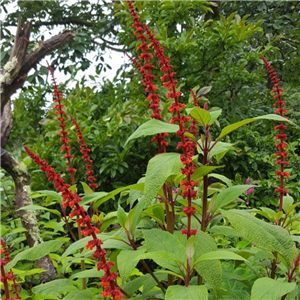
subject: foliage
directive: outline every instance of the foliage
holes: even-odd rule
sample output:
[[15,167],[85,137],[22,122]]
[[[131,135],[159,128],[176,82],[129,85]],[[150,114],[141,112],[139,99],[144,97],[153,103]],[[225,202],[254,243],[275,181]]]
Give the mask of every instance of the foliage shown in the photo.
[[[235,13],[215,16],[216,20],[205,18],[215,11],[216,3],[190,1],[134,2],[138,15],[131,1],[111,5],[116,17],[121,18],[120,40],[128,47],[135,47],[131,54],[141,60],[130,58],[142,76],[143,87],[136,86],[139,80],[134,74],[130,82],[124,77],[115,82],[105,82],[100,93],[93,87],[84,86],[84,80],[69,91],[66,99],[62,97],[55,82],[54,101],[47,109],[29,107],[44,97],[30,98],[31,88],[15,102],[15,119],[21,134],[12,133],[16,140],[14,151],[24,142],[32,149],[25,148],[32,161],[25,157],[24,161],[31,168],[34,205],[22,209],[35,211],[38,217],[44,243],[29,249],[24,240],[19,220],[12,204],[13,184],[6,175],[2,175],[2,232],[12,258],[6,267],[5,272],[12,268],[22,287],[21,295],[22,299],[95,299],[112,298],[167,299],[297,299],[300,291],[299,212],[299,189],[296,169],[299,164],[295,142],[289,140],[287,148],[281,147],[278,152],[288,151],[290,167],[277,169],[274,163],[273,126],[279,124],[288,128],[289,137],[298,139],[297,111],[290,120],[268,108],[262,80],[265,75],[260,66],[259,56],[277,50],[271,45],[264,48],[256,44],[264,30],[261,23]],[[44,270],[33,268],[34,261],[49,253],[57,271],[58,279],[44,284],[38,283],[38,274]],[[68,6],[57,2],[49,4],[42,2],[45,7],[68,12]],[[90,151],[94,173],[82,161],[81,154]],[[133,41],[128,33],[133,17],[137,41]],[[92,173],[97,178],[98,191],[87,184]],[[83,138],[90,148],[80,147],[75,136]],[[78,10],[80,18],[86,16],[81,1]],[[35,109],[41,122],[28,117]],[[228,4],[221,4],[219,11],[227,12]],[[77,122],[79,130],[68,118],[71,114]],[[56,192],[50,189],[48,181],[53,181]],[[42,88],[35,88],[39,96],[45,92]],[[148,105],[144,98],[149,100],[152,113],[146,110]],[[22,121],[19,113],[23,110],[27,112]],[[154,52],[153,68],[148,62]],[[272,192],[280,186],[279,197]],[[40,134],[34,139],[34,129],[38,129]],[[28,15],[27,4],[20,4],[24,9]],[[253,99],[254,105],[250,109],[246,108]],[[264,100],[264,105],[260,107],[258,100]],[[161,77],[161,81],[154,79],[153,75]],[[271,82],[276,88],[273,73]],[[56,173],[50,164],[63,174]],[[57,125],[61,133],[57,139]],[[149,20],[147,27],[142,23]]]

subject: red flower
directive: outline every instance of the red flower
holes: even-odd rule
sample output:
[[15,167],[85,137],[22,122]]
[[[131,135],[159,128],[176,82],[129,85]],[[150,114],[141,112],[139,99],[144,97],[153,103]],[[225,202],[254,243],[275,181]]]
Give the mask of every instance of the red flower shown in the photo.
[[100,246],[104,243],[95,235],[99,233],[99,229],[93,226],[92,226],[90,217],[86,213],[83,207],[79,204],[82,200],[77,194],[69,190],[69,185],[65,183],[60,174],[55,173],[55,170],[51,166],[47,165],[46,161],[39,158],[39,156],[34,154],[29,148],[25,146],[25,150],[28,154],[36,163],[40,165],[41,170],[45,171],[49,180],[55,182],[54,187],[55,185],[56,190],[61,193],[63,197],[64,207],[69,206],[72,210],[69,215],[71,218],[78,215],[77,224],[85,228],[80,232],[85,236],[91,236],[93,240],[88,242],[85,248],[91,249],[96,248],[95,252],[93,253],[93,257],[97,259],[101,264],[98,263],[97,266],[98,270],[103,269],[106,274],[100,279],[105,282],[109,282],[109,286],[104,289],[106,297],[110,296],[119,297],[115,299],[122,299],[120,292],[120,288],[116,285],[117,273],[110,272],[110,269],[113,264],[107,261],[105,257],[106,251]]
[[[151,118],[159,120],[162,120],[161,111],[159,101],[159,96],[155,92],[157,89],[157,85],[153,84],[155,77],[151,72],[154,66],[148,61],[154,56],[147,52],[149,49],[147,42],[146,43],[147,38],[144,34],[145,30],[143,26],[131,1],[127,1],[130,11],[132,17],[134,22],[132,26],[138,29],[133,33],[137,36],[135,37],[143,43],[136,48],[142,52],[138,60],[144,61],[144,66],[142,66],[133,58],[126,54],[133,63],[137,68],[143,77],[142,83],[145,87],[145,91],[150,94],[146,98],[150,103],[150,108],[152,111]],[[168,144],[165,140],[166,135],[164,133],[156,135],[155,139],[151,139],[158,144],[158,150],[160,154],[166,152],[166,147]]]
[[82,158],[83,160],[86,164],[86,173],[88,176],[89,185],[95,193],[95,191],[97,187],[97,184],[94,182],[96,181],[95,177],[91,176],[94,172],[92,169],[92,164],[91,166],[92,161],[87,153],[91,151],[85,143],[85,141],[83,138],[81,130],[79,125],[76,121],[71,115],[70,117],[76,128],[78,143],[80,143],[80,151],[83,155]]
[[48,69],[50,72],[52,79],[54,89],[53,94],[53,98],[55,103],[57,103],[54,108],[56,109],[55,114],[59,115],[58,119],[60,122],[59,127],[63,130],[59,131],[58,135],[62,136],[59,140],[64,144],[61,148],[62,151],[66,153],[64,157],[67,159],[68,165],[67,172],[69,172],[71,177],[72,184],[74,185],[75,184],[74,173],[77,171],[72,166],[71,160],[74,156],[70,154],[71,150],[70,146],[68,146],[69,140],[67,137],[68,132],[65,129],[66,127],[64,115],[66,115],[66,113],[63,109],[62,101],[63,95],[64,94],[60,93],[59,87],[56,81],[54,76],[54,72],[51,66],[48,63]]
[[[280,196],[279,211],[282,211],[283,199],[283,195],[288,192],[284,187],[284,177],[289,177],[289,173],[284,172],[284,166],[290,164],[284,159],[288,157],[288,153],[283,151],[288,145],[284,142],[287,138],[287,134],[284,133],[284,131],[287,127],[283,122],[279,122],[281,123],[273,128],[280,131],[275,137],[276,140],[280,140],[280,142],[276,143],[276,147],[281,151],[275,152],[275,156],[280,158],[280,160],[276,161],[275,160],[275,164],[280,166],[280,171],[275,172],[280,178],[280,187],[275,189],[275,192],[279,192]],[[282,99],[283,95],[284,89],[280,88],[278,84],[280,80],[277,78],[277,74],[274,72],[273,68],[262,55],[262,59],[266,67],[270,77],[273,84],[273,89],[271,93],[276,95],[272,97],[277,101],[273,105],[278,108],[275,110],[275,114],[280,114],[278,115],[283,116],[288,112],[283,106],[287,103]]]

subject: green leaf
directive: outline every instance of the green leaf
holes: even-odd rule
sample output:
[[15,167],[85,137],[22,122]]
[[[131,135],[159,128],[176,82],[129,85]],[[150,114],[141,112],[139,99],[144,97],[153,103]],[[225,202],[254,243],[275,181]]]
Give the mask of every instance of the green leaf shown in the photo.
[[[103,196],[98,200],[95,200],[94,209],[97,208],[103,203],[115,197],[115,196],[123,191],[128,190],[133,190],[144,191],[144,183],[142,182],[140,183],[138,183],[130,185],[116,189]],[[96,193],[90,196],[93,197],[93,195],[98,194]],[[102,193],[104,192],[99,192]],[[85,197],[84,198],[85,200]]]
[[293,291],[296,286],[296,282],[284,282],[266,277],[264,278],[260,278],[255,281],[252,288],[251,292],[251,296],[250,300],[278,300],[283,296]]
[[224,250],[216,250],[218,251],[213,251],[205,253],[199,257],[195,263],[196,264],[200,263],[204,261],[211,260],[218,260],[222,259],[231,260],[238,260],[245,261],[247,260],[239,255],[238,255],[233,252],[228,251]]
[[148,208],[142,212],[144,213],[142,214],[146,214],[146,215],[151,217],[152,218],[157,222],[160,224],[164,224],[165,220],[165,213],[163,208],[164,204],[163,203],[160,203],[153,205]]
[[147,168],[145,179],[145,185],[144,196],[145,206],[148,207],[153,199],[158,193],[169,176],[179,174],[181,169],[183,165],[180,159],[180,153],[162,153],[164,154],[159,154],[152,158],[149,162]]
[[1,235],[4,236],[8,236],[13,235],[18,233],[22,233],[27,231],[26,229],[22,227],[16,228],[12,230],[10,230],[8,231],[2,224],[1,227]]
[[179,130],[179,126],[175,124],[171,124],[160,121],[155,119],[152,119],[144,123],[129,137],[125,143],[124,148],[128,143],[128,142],[134,139],[144,136],[151,136],[155,135],[159,133],[174,133],[178,131]]
[[300,202],[296,202],[298,203],[295,203],[285,208],[285,212],[288,214],[296,208],[296,207],[300,205]]
[[232,185],[232,183],[230,179],[223,175],[215,173],[211,173],[210,175],[209,173],[209,178],[212,177],[220,180],[225,183],[228,187],[231,187]]
[[211,150],[209,153],[209,159],[211,159],[215,156],[216,156],[218,163],[222,157],[235,145],[231,143],[221,142],[220,141],[215,144],[215,145]]
[[235,230],[231,227],[226,226],[214,225],[216,226],[212,226],[209,230],[209,232],[213,234],[217,234],[224,235],[230,237],[243,237],[243,235]]
[[44,242],[33,247],[29,249],[24,250],[16,255],[12,261],[8,263],[5,267],[6,270],[9,270],[15,266],[19,261],[24,260],[34,261],[43,257],[52,252],[54,252],[58,251],[65,242],[66,241],[56,240],[52,240],[54,241],[50,241]]
[[120,224],[122,228],[126,229],[125,226],[126,221],[127,219],[127,215],[123,208],[120,206],[119,205],[117,212],[118,223]]
[[102,270],[98,271],[97,269],[89,269],[91,270],[87,270],[81,271],[77,273],[72,275],[71,278],[71,279],[78,278],[98,278],[104,275],[104,271]]
[[209,93],[212,88],[212,86],[206,86],[202,88],[197,92],[196,96],[199,97],[203,95]]
[[140,249],[135,251],[133,250],[123,250],[118,254],[117,259],[118,268],[120,273],[120,277],[121,277],[123,283],[127,281],[127,280],[138,263],[139,262],[135,259],[144,252],[144,251]]
[[164,231],[163,230],[154,228],[154,229],[147,230],[143,230],[143,232],[145,240],[145,246],[147,250],[147,251],[151,252],[158,251],[165,251],[176,254],[179,257],[184,258],[186,257],[185,252],[185,246],[180,242],[176,236],[168,232]]
[[198,168],[197,168],[193,174],[192,177],[193,180],[197,181],[199,180],[204,176],[210,172],[214,170],[219,168],[223,168],[225,166],[202,166]]
[[31,193],[31,197],[34,198],[42,197],[46,196],[50,198],[52,200],[59,200],[60,202],[62,201],[62,197],[61,194],[54,191],[48,190],[39,190],[41,191],[36,191]]
[[93,300],[94,298],[92,292],[89,290],[79,290],[81,291],[76,291],[70,292],[67,296],[62,299],[64,300]]
[[136,228],[141,219],[142,212],[143,212],[144,205],[144,201],[142,198],[137,205],[132,209],[129,212],[127,220],[127,224],[129,232],[133,235],[134,235],[135,231]]
[[253,185],[235,185],[237,186],[232,186],[227,188],[224,190],[223,190],[218,194],[214,204],[213,205],[212,211],[213,213],[217,211],[219,209],[231,203],[232,202],[251,187],[253,187]]
[[190,285],[187,287],[183,286],[171,285],[173,286],[169,286],[166,292],[165,299],[166,300],[208,300],[208,292],[205,286],[196,286]]
[[283,117],[276,114],[267,114],[269,115],[265,115],[253,118],[247,119],[244,120],[227,126],[224,128],[222,130],[219,136],[216,140],[216,142],[220,140],[227,135],[233,131],[249,123],[259,120],[265,120],[282,121],[287,122],[294,125],[294,126],[298,127],[296,124],[289,120]]
[[[214,289],[217,290],[221,288],[222,280],[222,267],[221,262],[217,260],[211,261],[204,261],[194,267],[199,275],[200,274],[204,279],[206,283]],[[213,251],[217,251],[217,245],[214,239],[208,234],[201,231],[198,231],[194,238],[195,248],[194,261],[196,260],[204,254]]]
[[166,251],[156,251],[154,252],[150,252],[139,255],[136,259],[136,261],[138,261],[142,259],[152,259],[155,263],[164,268],[166,268],[172,271],[180,276],[183,271],[183,267],[185,263],[185,255],[183,256],[179,256],[173,253]]
[[233,209],[228,211],[222,210],[221,212],[224,217],[228,218],[233,227],[239,232],[243,234],[246,239],[260,248],[273,252],[277,252],[281,254],[285,260],[289,263],[293,262],[296,258],[298,252],[287,230],[286,230],[280,226],[270,224],[262,220],[258,219],[249,213],[245,211],[237,210]]
[[47,283],[41,284],[32,288],[32,292],[36,295],[41,296],[55,295],[57,296],[63,293],[70,291],[74,291],[76,290],[78,292],[77,288],[73,285],[72,281],[68,279],[58,279]]
[[222,113],[222,109],[218,109],[214,110],[211,110],[209,111],[211,118],[208,124],[211,125],[214,123],[221,114]]
[[[106,192],[94,192],[96,193],[89,194],[82,197],[82,200],[81,205],[84,205],[89,204],[89,203],[98,201],[102,203],[106,201],[102,201],[103,198],[109,194]],[[109,199],[108,197],[107,201]]]
[[[73,254],[78,250],[84,248],[87,244],[88,241],[92,240],[92,237],[90,236],[83,238],[71,244],[61,256],[59,261],[71,254]],[[111,236],[111,235],[104,233],[99,233],[101,234],[97,234],[97,238],[101,239],[103,241],[110,238]]]
[[38,210],[47,211],[56,215],[60,217],[61,217],[61,214],[58,210],[54,209],[49,209],[45,207],[37,205],[27,205],[29,206],[25,206],[18,209],[19,210],[23,210],[38,211]]
[[189,262],[190,265],[192,261],[192,259],[193,257],[195,252],[194,241],[194,236],[190,236],[188,240],[187,239],[186,248],[186,255]]
[[94,193],[92,189],[84,182],[81,182],[82,188],[83,186],[84,193],[85,195],[89,195]]
[[210,113],[206,110],[199,107],[195,107],[191,110],[190,114],[193,118],[199,122],[203,127],[207,127],[205,126],[208,125],[211,118],[211,117]]
[[286,209],[294,203],[294,201],[293,197],[289,196],[283,196],[283,209],[286,213]]

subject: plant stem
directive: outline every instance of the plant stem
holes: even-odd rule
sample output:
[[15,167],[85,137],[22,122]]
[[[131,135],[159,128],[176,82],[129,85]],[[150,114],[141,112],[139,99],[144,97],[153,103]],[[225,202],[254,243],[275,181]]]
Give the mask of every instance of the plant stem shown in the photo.
[[5,266],[1,265],[1,276],[3,280],[3,282],[5,293],[6,298],[9,299],[10,297],[9,289],[7,280],[5,272],[4,267]]
[[275,279],[276,272],[277,268],[277,253],[275,252],[273,252],[274,258],[272,261],[271,266],[271,276],[269,276],[273,279]]
[[149,267],[145,261],[143,260],[141,260],[141,262],[146,270],[152,277],[156,282],[161,290],[165,295],[166,291],[162,284],[158,279],[151,269]]
[[[205,175],[203,178],[203,187],[202,206],[202,217],[201,230],[204,231],[206,230],[208,224],[207,223],[207,207],[208,187],[208,175]],[[205,138],[203,150],[203,165],[206,166],[209,164],[208,155],[210,150],[209,147],[209,128],[210,127],[206,126],[205,131]]]
[[198,285],[202,285],[203,281],[203,279],[201,275],[199,273],[197,276],[197,283]]
[[189,286],[190,278],[190,274],[191,270],[190,269],[190,261],[191,260],[187,259],[187,265],[186,272],[185,285],[186,287]]
[[[174,207],[172,196],[172,189],[170,193],[171,186],[164,184],[163,186],[163,190],[165,197],[165,202],[164,200],[165,206],[166,216],[167,230],[168,232],[173,233],[174,229],[174,216],[175,218],[174,209],[173,205]],[[170,205],[172,210],[170,213],[169,204]]]

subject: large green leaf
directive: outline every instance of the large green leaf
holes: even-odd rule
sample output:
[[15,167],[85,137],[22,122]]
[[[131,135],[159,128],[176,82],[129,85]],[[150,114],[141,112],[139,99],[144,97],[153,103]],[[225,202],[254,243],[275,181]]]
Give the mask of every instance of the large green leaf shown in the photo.
[[199,122],[203,127],[207,127],[205,126],[208,125],[211,118],[211,117],[210,113],[206,110],[199,107],[195,107],[191,110],[190,114],[193,118]]
[[281,116],[276,114],[267,114],[269,115],[265,115],[253,118],[243,120],[239,122],[229,125],[222,129],[221,133],[220,134],[217,138],[215,142],[219,141],[220,140],[227,135],[233,131],[245,125],[258,120],[267,120],[282,121],[290,123],[298,127],[296,124],[289,120],[288,120]]
[[102,270],[98,271],[97,269],[90,269],[88,270],[81,271],[79,272],[74,274],[70,277],[71,279],[78,278],[98,278],[104,275],[104,271]]
[[210,173],[209,176],[210,179],[212,177],[218,179],[223,182],[229,187],[232,186],[232,183],[230,179],[223,175],[214,173]]
[[152,158],[149,162],[147,168],[145,179],[145,183],[144,196],[145,206],[148,207],[153,199],[157,194],[164,184],[169,176],[179,174],[181,169],[183,165],[180,159],[180,153],[162,153],[164,154],[159,154]]
[[238,260],[245,261],[247,260],[239,255],[238,255],[233,252],[224,250],[216,250],[218,251],[213,251],[205,253],[199,257],[195,263],[196,264],[200,263],[204,261],[211,260],[218,260],[222,259],[231,260]]
[[34,261],[39,259],[43,257],[52,252],[54,252],[58,251],[65,242],[66,241],[56,240],[52,240],[54,241],[50,241],[44,242],[33,247],[29,249],[27,249],[17,254],[12,261],[8,263],[5,267],[6,270],[9,270],[15,266],[19,261],[24,260]]
[[89,290],[79,290],[81,291],[76,291],[70,292],[67,296],[62,299],[64,300],[91,300],[96,299],[93,296],[92,292]]
[[[83,248],[87,245],[88,241],[92,240],[93,238],[90,236],[83,238],[71,244],[61,256],[59,261],[71,254],[73,254],[78,250]],[[111,236],[110,234],[102,233],[98,234],[97,233],[97,238],[101,239],[103,241],[110,238]]]
[[[36,295],[40,296],[53,296],[53,295],[57,296],[63,293],[75,291],[78,292],[78,290],[73,284],[71,280],[67,279],[57,279],[47,283],[41,284],[32,288],[32,292]],[[44,298],[47,299],[46,297]]]
[[27,205],[29,206],[25,206],[18,209],[19,210],[23,210],[38,211],[38,210],[47,211],[56,215],[60,217],[61,217],[61,214],[58,210],[54,209],[49,209],[45,207],[37,205]]
[[174,234],[164,231],[163,230],[154,228],[154,229],[147,230],[143,230],[143,232],[145,240],[145,244],[146,250],[150,252],[159,251],[165,251],[176,254],[178,257],[182,257],[183,260],[186,256],[185,251],[185,247]]
[[168,287],[167,292],[166,290],[165,300],[208,300],[208,292],[205,286],[195,286],[191,285],[187,286],[188,287],[182,286],[173,285]]
[[86,195],[82,197],[82,202],[79,204],[83,205],[90,204],[88,203],[94,202],[103,198],[109,194],[106,192],[94,192],[96,193],[86,194]]
[[39,191],[35,191],[31,193],[31,197],[34,198],[42,197],[46,196],[50,198],[52,200],[59,200],[60,202],[62,201],[62,197],[60,193],[50,190],[41,190]]
[[222,168],[225,166],[200,166],[202,167],[198,167],[192,175],[192,179],[196,181],[200,180],[201,178],[210,172],[218,168]]
[[211,118],[209,122],[209,125],[212,125],[217,119],[220,115],[221,115],[222,111],[221,109],[217,109],[215,110],[211,110],[209,111]]
[[223,190],[218,194],[214,204],[213,205],[212,211],[213,213],[217,211],[219,209],[231,203],[232,202],[251,187],[253,187],[253,185],[235,185],[237,186],[232,186],[227,188]]
[[119,253],[117,257],[118,268],[120,273],[120,277],[122,278],[123,283],[127,281],[127,280],[138,263],[138,262],[139,261],[135,260],[138,256],[144,252],[144,251],[140,249],[135,251],[133,250],[124,250]]
[[266,277],[264,278],[260,278],[255,281],[252,288],[251,292],[251,296],[250,300],[278,300],[283,296],[294,290],[296,286],[296,282],[284,282]]
[[129,212],[126,222],[126,226],[129,232],[134,236],[135,230],[140,221],[144,206],[144,201],[142,198],[137,205],[132,209]]
[[[221,288],[222,280],[222,269],[221,262],[217,260],[210,261],[204,261],[194,267],[196,270],[213,289],[217,290]],[[195,249],[194,260],[196,260],[204,254],[208,252],[215,251],[217,250],[217,245],[214,239],[208,234],[201,231],[198,231],[194,239]]]
[[127,217],[127,215],[123,208],[120,205],[117,210],[117,215],[118,223],[119,223],[121,227],[125,229],[125,225]]
[[125,146],[129,143],[128,142],[134,139],[144,136],[151,136],[155,135],[159,133],[173,133],[178,131],[179,130],[179,126],[175,124],[171,124],[160,121],[155,119],[152,119],[142,124],[127,140],[124,146]]
[[296,258],[298,252],[287,230],[286,230],[280,226],[269,224],[262,220],[258,219],[246,211],[232,209],[227,211],[223,210],[221,211],[224,217],[228,218],[233,227],[239,232],[243,234],[245,238],[251,242],[259,247],[268,251],[277,252],[281,254],[285,259],[289,263],[293,262]]
[[211,160],[215,155],[218,163],[222,158],[234,145],[234,144],[223,142],[218,141],[220,142],[216,143],[209,153],[209,160]]

